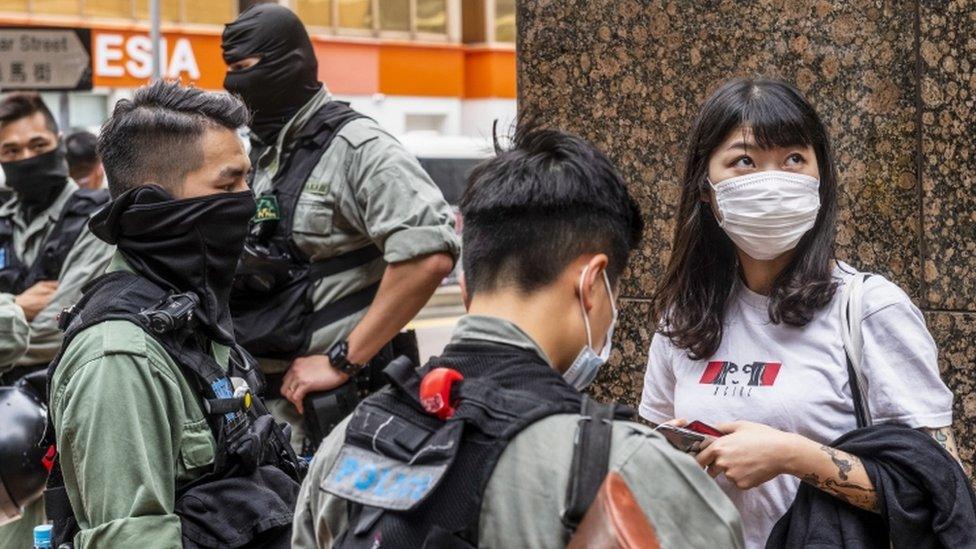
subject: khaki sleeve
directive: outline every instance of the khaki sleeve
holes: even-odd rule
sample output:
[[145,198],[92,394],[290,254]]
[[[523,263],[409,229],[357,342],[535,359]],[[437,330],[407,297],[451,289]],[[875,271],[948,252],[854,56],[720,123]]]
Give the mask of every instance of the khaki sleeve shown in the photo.
[[[625,437],[612,452],[612,468],[618,470],[628,484],[642,508],[656,528],[662,547],[716,547],[741,549],[745,547],[739,513],[715,482],[697,464],[689,455],[678,452],[661,437],[642,427],[627,423],[614,426],[614,430],[625,429]],[[613,441],[617,445],[619,440],[616,434]]]
[[176,490],[175,460],[180,443],[173,435],[185,421],[186,413],[172,403],[180,401],[179,383],[170,377],[142,350],[104,354],[99,352],[103,333],[95,327],[78,335],[59,366],[52,388],[52,408],[57,442],[66,489],[81,530],[74,539],[77,549],[89,547],[126,547],[149,543],[155,548],[182,548],[180,518],[173,513]]
[[324,491],[320,486],[334,464],[345,437],[345,433],[349,417],[339,423],[322,443],[314,457],[307,475],[303,482],[299,496],[293,523],[292,544],[293,549],[313,549],[331,547],[335,537],[347,528],[347,513],[345,501]]
[[391,137],[381,133],[379,138],[372,139],[351,150],[353,157],[349,165],[347,177],[356,204],[361,214],[362,229],[384,253],[384,259],[390,264],[437,253],[447,253],[457,260],[461,244],[454,229],[454,214],[441,193],[414,157]]
[[37,315],[30,324],[30,338],[28,350],[16,364],[21,365],[30,365],[49,362],[57,355],[61,344],[62,334],[58,327],[58,316],[63,309],[69,307],[80,299],[82,288],[89,282],[104,272],[114,252],[114,247],[100,240],[86,229],[80,235],[65,260],[59,279],[59,285],[50,304]]
[[0,294],[0,372],[6,370],[27,351],[30,332],[29,325],[26,320],[23,311],[14,301],[14,294]]

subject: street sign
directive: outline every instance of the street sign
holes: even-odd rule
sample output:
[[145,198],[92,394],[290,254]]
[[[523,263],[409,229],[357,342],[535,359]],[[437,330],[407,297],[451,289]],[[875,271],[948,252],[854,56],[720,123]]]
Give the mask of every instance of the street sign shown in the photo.
[[61,91],[88,90],[92,89],[91,48],[91,34],[90,29],[21,27],[0,27],[0,91],[23,90]]

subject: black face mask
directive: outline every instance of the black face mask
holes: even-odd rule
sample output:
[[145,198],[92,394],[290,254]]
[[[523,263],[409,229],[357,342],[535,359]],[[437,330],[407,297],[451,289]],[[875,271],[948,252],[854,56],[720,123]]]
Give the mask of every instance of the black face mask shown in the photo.
[[5,175],[6,185],[15,192],[22,206],[35,210],[44,209],[51,205],[67,184],[68,170],[64,147],[60,145],[51,151],[27,159],[9,162],[0,163]]
[[150,185],[128,190],[92,217],[89,227],[97,237],[116,246],[129,265],[138,273],[162,287],[180,292],[192,291],[200,297],[201,305],[195,316],[213,340],[226,344],[233,342],[233,326],[229,311],[228,300],[235,271],[248,229],[248,222],[256,208],[252,192],[224,193],[189,199],[176,200],[160,186]]
[[230,93],[239,94],[252,113],[251,130],[267,145],[273,144],[280,130],[294,115],[322,87],[317,78],[318,65],[312,45],[304,26],[295,14],[286,8],[273,4],[258,4],[247,10],[234,21],[226,26],[222,36],[223,57],[227,65],[255,55],[261,58],[257,64],[249,68],[227,73],[223,85]]

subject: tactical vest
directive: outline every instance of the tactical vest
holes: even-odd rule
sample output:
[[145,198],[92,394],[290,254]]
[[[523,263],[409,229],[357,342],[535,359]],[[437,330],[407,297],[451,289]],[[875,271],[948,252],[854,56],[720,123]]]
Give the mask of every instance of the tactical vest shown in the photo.
[[368,307],[379,287],[378,282],[316,310],[311,296],[315,281],[364,265],[381,257],[383,253],[373,244],[314,263],[294,244],[292,236],[295,212],[299,198],[310,175],[341,129],[348,123],[365,116],[348,107],[347,103],[331,101],[316,112],[301,130],[294,144],[274,178],[270,190],[257,197],[257,209],[237,273],[230,303],[238,342],[256,357],[290,359],[306,353],[312,333]]
[[[194,293],[174,294],[133,273],[119,271],[106,274],[87,285],[80,301],[62,314],[59,320],[65,333],[61,352],[49,367],[47,375],[49,388],[64,351],[76,335],[95,324],[111,320],[125,320],[137,325],[158,342],[180,367],[186,379],[197,394],[217,445],[213,469],[188,485],[177,487],[175,513],[181,518],[184,547],[289,547],[292,517],[304,468],[293,454],[287,435],[274,421],[257,395],[260,389],[261,378],[254,359],[237,344],[232,348],[228,371],[224,371],[211,354],[211,343],[197,328],[192,316],[200,300]],[[72,540],[79,529],[65,489],[59,461],[55,459],[45,496],[47,516],[54,522],[55,547]],[[49,422],[49,432],[54,433],[53,423]]]
[[19,294],[38,282],[48,280],[58,280],[65,260],[77,239],[86,226],[91,215],[98,209],[109,201],[109,192],[104,189],[93,190],[79,189],[69,198],[52,230],[47,237],[32,265],[24,265],[13,246],[13,221],[9,218],[0,218],[0,292]]
[[[507,444],[526,427],[553,414],[578,413],[594,403],[575,390],[534,353],[501,344],[468,342],[449,345],[444,356],[432,359],[426,366],[416,371],[407,361],[396,360],[385,370],[392,384],[364,400],[350,418],[344,444],[322,485],[325,490],[347,501],[349,528],[339,534],[333,547],[346,549],[371,547],[466,548],[478,546],[481,505],[488,482]],[[421,377],[439,366],[459,371],[465,379],[452,387],[451,400],[457,402],[454,415],[445,422],[427,413],[419,400]],[[601,472],[596,472],[597,483],[571,487],[568,494],[574,515],[562,517],[569,530],[573,529],[592,500],[606,471],[606,458]],[[597,405],[599,420],[590,421],[607,429],[600,451],[608,456],[611,417],[629,418],[629,411]]]

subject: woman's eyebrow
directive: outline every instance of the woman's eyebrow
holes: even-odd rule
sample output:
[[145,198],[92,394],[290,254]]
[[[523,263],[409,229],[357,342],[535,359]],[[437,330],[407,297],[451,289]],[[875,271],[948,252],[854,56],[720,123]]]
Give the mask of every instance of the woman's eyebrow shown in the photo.
[[726,149],[729,150],[740,148],[746,150],[751,146],[751,143],[743,140],[741,140],[733,143]]

